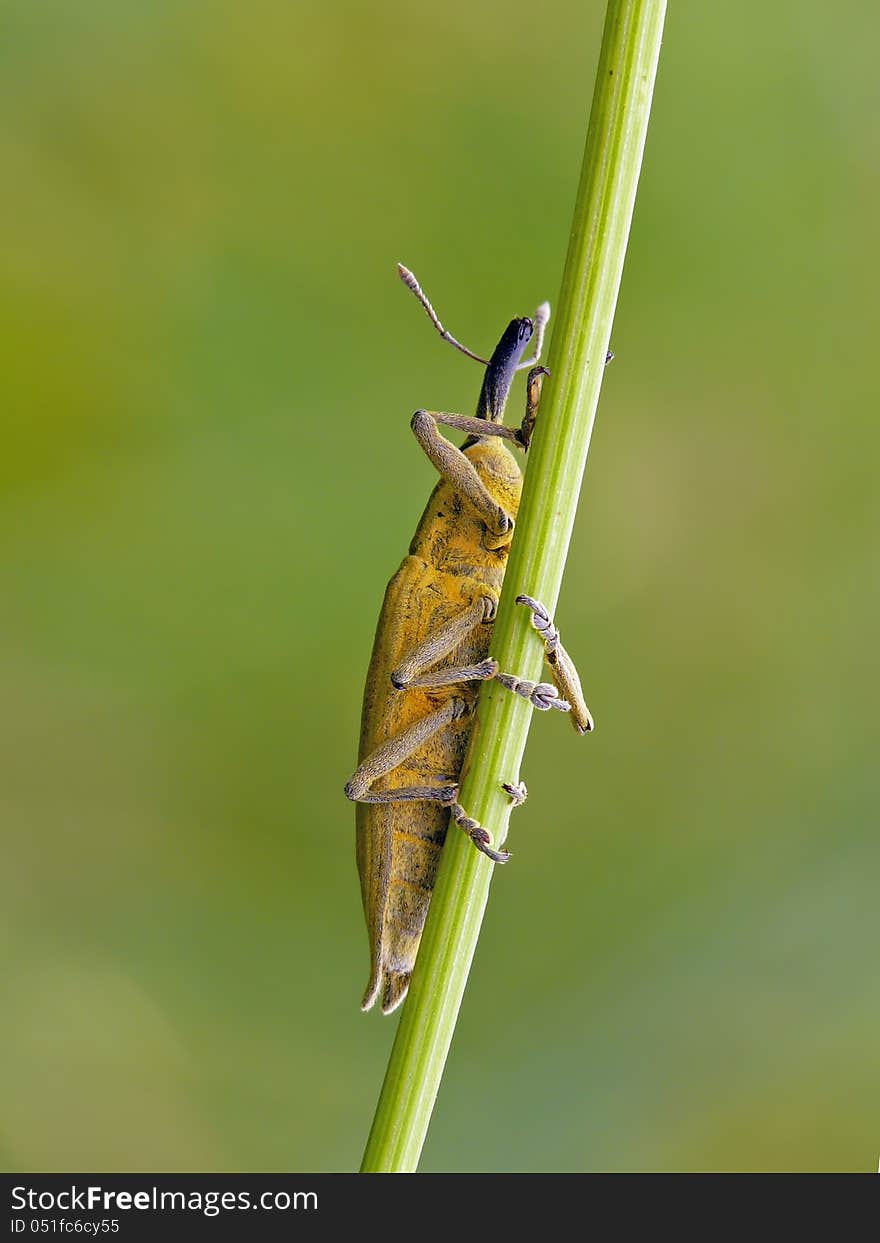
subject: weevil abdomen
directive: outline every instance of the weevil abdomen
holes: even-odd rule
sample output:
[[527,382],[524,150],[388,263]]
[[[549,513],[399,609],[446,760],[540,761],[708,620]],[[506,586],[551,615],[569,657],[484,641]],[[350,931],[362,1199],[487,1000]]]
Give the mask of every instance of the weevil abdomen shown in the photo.
[[[378,624],[365,693],[359,756],[361,760],[390,738],[439,709],[448,707],[453,720],[373,785],[376,790],[457,784],[471,732],[478,682],[467,682],[448,686],[395,688],[390,677],[404,656],[421,641],[485,596],[496,603],[503,581],[509,544],[487,549],[483,541],[485,526],[468,510],[451,484],[441,479],[431,495],[406,558],[388,586]],[[428,908],[449,820],[448,807],[424,801],[357,804],[357,857],[371,952],[371,973],[362,1008],[370,1009],[381,992],[383,1012],[390,1013],[406,994]],[[513,517],[517,511],[522,480],[517,461],[498,440],[473,442],[464,449],[492,498]],[[473,628],[440,665],[454,667],[476,665],[489,655],[491,619]]]

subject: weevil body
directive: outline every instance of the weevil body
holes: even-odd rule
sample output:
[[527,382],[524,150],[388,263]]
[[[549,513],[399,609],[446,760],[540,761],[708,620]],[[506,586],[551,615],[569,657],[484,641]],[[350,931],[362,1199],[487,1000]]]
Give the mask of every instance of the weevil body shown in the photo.
[[[346,786],[346,795],[357,802],[357,859],[371,952],[371,973],[361,1008],[370,1009],[380,995],[383,1013],[391,1013],[406,995],[450,817],[470,835],[476,847],[498,863],[509,856],[492,848],[490,834],[458,804],[458,781],[470,737],[480,682],[494,677],[538,708],[568,710],[579,734],[593,728],[577,675],[545,608],[528,595],[517,598],[532,611],[532,621],[541,636],[555,685],[530,682],[500,671],[490,656],[491,633],[523,484],[520,468],[507,443],[527,450],[545,369],[534,366],[528,377],[526,415],[517,431],[500,424],[515,371],[536,363],[549,308],[545,303],[534,318],[512,319],[487,363],[475,418],[418,410],[412,420],[413,433],[442,476],[428,502],[405,560],[386,588],[365,689],[358,769]],[[401,278],[418,297],[442,336],[471,357],[444,329],[411,273],[400,267]],[[439,423],[468,433],[463,449],[457,449],[438,432]],[[515,803],[525,799],[524,786],[504,784]],[[520,360],[534,332],[538,341],[534,359]]]

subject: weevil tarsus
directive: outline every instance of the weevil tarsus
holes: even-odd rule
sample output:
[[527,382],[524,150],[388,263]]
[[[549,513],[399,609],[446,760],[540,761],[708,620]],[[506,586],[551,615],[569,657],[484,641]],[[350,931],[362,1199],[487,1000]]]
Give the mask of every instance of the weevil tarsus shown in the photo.
[[559,632],[547,608],[539,601],[525,594],[516,596],[516,602],[530,609],[532,624],[544,642],[545,656],[560,695],[568,702],[574,727],[580,735],[594,730],[594,722],[585,702],[579,676],[573,661],[561,643]]
[[492,838],[488,831],[475,820],[467,815],[463,807],[457,802],[453,802],[450,809],[451,816],[454,821],[469,837],[478,850],[496,863],[507,863],[511,857],[510,852],[503,850],[495,850],[491,844]]
[[565,712],[570,712],[571,704],[562,697],[556,685],[544,682],[537,682],[520,678],[515,674],[497,673],[496,680],[507,689],[525,699],[534,707],[540,711],[554,709]]
[[515,807],[523,805],[527,799],[528,793],[525,782],[521,781],[514,783],[501,783],[502,787],[512,800],[512,806]]
[[526,407],[521,426],[516,438],[524,450],[528,449],[536,420],[544,378],[550,374],[548,369],[543,366],[535,366],[529,372],[526,384]]

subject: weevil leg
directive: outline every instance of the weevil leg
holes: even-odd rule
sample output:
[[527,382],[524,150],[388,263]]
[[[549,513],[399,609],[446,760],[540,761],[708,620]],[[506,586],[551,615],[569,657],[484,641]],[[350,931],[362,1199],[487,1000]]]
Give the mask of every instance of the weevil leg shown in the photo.
[[521,806],[526,800],[528,796],[527,786],[521,781],[516,783],[502,783],[502,787],[508,794],[511,798],[513,807]]
[[468,816],[463,807],[457,802],[453,802],[450,807],[451,817],[467,834],[477,849],[496,863],[506,863],[510,857],[510,853],[506,851],[493,849],[490,844],[492,839],[488,831],[481,826],[479,822]]
[[478,625],[495,617],[496,603],[491,596],[483,596],[461,614],[442,626],[413,649],[391,674],[391,681],[398,690],[414,688],[436,688],[468,681],[497,679],[501,685],[528,700],[536,708],[543,711],[553,708],[563,711],[570,711],[570,704],[561,697],[557,686],[544,682],[535,683],[500,671],[497,662],[490,658],[470,666],[454,666],[431,670],[431,666],[448,654]]
[[[594,722],[585,702],[578,673],[574,664],[561,642],[558,630],[555,626],[548,610],[542,603],[525,594],[516,596],[516,602],[530,609],[532,613],[532,624],[544,642],[545,656],[558,691],[570,707],[572,723],[579,734],[593,731]],[[558,704],[549,703],[551,707]]]
[[[528,449],[535,423],[544,378],[550,374],[549,370],[543,366],[532,366],[527,378],[527,390],[526,409],[520,429],[514,433],[514,439],[520,444],[523,449]],[[519,369],[538,361],[539,353],[526,364],[520,364]],[[608,351],[606,357],[606,366],[614,357],[612,352]]]
[[492,659],[487,659],[474,665],[445,667],[408,680],[396,689],[421,688],[436,688],[468,682],[490,680],[498,674],[498,663]]
[[492,850],[490,833],[467,815],[457,800],[458,785],[431,787],[408,787],[382,791],[372,791],[370,787],[374,781],[392,771],[408,758],[419,746],[444,729],[469,709],[465,700],[451,700],[448,704],[418,721],[380,746],[365,759],[345,787],[346,796],[353,801],[384,804],[401,801],[433,801],[449,806],[452,817],[468,834],[476,847],[495,862],[504,863],[509,859],[509,852]]
[[371,787],[375,781],[391,772],[412,755],[420,746],[447,727],[467,711],[469,706],[464,699],[451,699],[450,701],[383,743],[364,759],[345,787],[346,796],[354,802],[386,804],[394,802],[423,800],[449,805],[456,799],[457,785],[415,786],[374,792]]
[[511,428],[499,423],[495,423],[485,418],[438,411],[417,411],[416,414],[428,414],[438,424],[466,433],[471,436],[478,437],[494,436],[520,443],[520,434],[518,429]]
[[550,374],[546,367],[536,366],[531,369],[528,375],[526,385],[526,408],[518,436],[519,442],[524,449],[528,449],[536,418],[544,377]]
[[487,531],[484,543],[487,548],[500,548],[511,541],[514,524],[514,518],[494,501],[472,464],[462,451],[444,438],[438,430],[438,423],[479,436],[497,435],[517,441],[519,433],[485,419],[469,418],[465,416],[419,410],[412,416],[411,427],[422,449],[443,478],[447,480],[466,501],[486,525]]
[[488,595],[483,595],[468,608],[430,634],[404,657],[391,675],[391,682],[399,690],[415,687],[438,687],[469,681],[491,679],[499,668],[494,660],[485,660],[476,665],[451,667],[426,672],[457,648],[476,627],[493,619],[496,611],[496,600]]
[[554,709],[566,712],[571,711],[571,705],[568,701],[561,697],[560,692],[556,685],[544,682],[537,683],[521,678],[513,674],[498,672],[495,676],[496,681],[510,691],[528,700],[532,706],[541,711]]

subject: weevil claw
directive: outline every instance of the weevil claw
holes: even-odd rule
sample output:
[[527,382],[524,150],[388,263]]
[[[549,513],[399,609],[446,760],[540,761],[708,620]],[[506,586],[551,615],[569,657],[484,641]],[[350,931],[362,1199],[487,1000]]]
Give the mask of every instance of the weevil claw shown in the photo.
[[533,706],[543,711],[554,709],[566,712],[571,710],[571,704],[561,697],[557,688],[549,683],[542,683],[536,686],[531,699]]
[[526,801],[528,794],[527,788],[524,782],[521,781],[517,783],[502,783],[502,787],[511,798],[513,802],[513,807],[520,806]]
[[503,850],[497,851],[485,845],[481,845],[475,842],[478,850],[489,858],[495,863],[500,864],[504,864],[508,862],[511,856],[511,853]]
[[506,863],[510,857],[510,852],[493,849],[490,844],[492,836],[481,825],[473,830],[466,830],[476,848],[495,863]]
[[495,863],[506,863],[510,857],[510,853],[502,850],[498,851],[492,848],[489,844],[492,840],[490,833],[475,820],[468,816],[461,805],[455,801],[451,808],[451,814],[456,823],[467,833],[476,848]]

